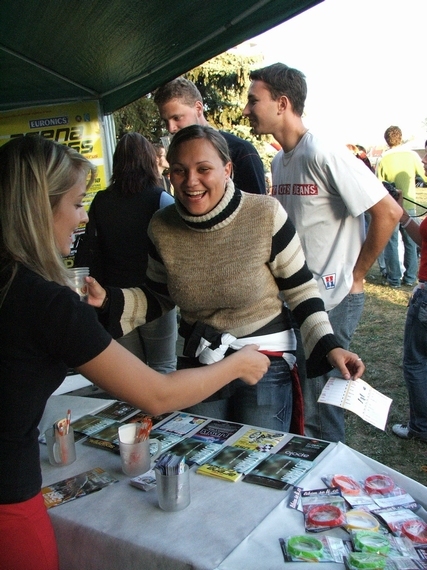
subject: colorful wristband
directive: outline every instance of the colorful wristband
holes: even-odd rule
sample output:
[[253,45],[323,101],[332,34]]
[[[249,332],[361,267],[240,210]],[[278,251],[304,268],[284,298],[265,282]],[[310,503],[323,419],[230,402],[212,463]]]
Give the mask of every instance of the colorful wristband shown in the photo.
[[400,223],[400,227],[403,229],[405,229],[409,224],[412,220],[413,219],[409,216],[407,220],[404,224]]
[[355,533],[353,539],[354,545],[356,549],[365,552],[380,554],[384,555],[388,553],[390,549],[390,544],[388,539],[383,535],[377,532],[360,530]]
[[371,476],[370,476],[365,479],[365,488],[368,493],[377,493],[385,495],[389,493],[394,490],[395,485],[393,481],[389,476],[380,474],[376,474]]
[[384,569],[387,561],[386,557],[380,555],[367,553],[363,552],[353,552],[349,554],[349,562],[352,568],[368,570],[380,570]]
[[344,513],[341,510],[341,509],[333,505],[320,505],[311,508],[307,514],[307,524],[310,526],[333,527],[344,525],[345,519]]
[[423,544],[427,544],[427,523],[421,520],[410,520],[404,522],[401,527],[402,533],[406,536],[412,541],[416,543]]
[[346,528],[350,530],[362,529],[364,530],[377,531],[379,528],[379,524],[376,518],[371,514],[365,511],[353,509],[354,510],[349,510],[346,514],[347,523]]
[[323,545],[321,541],[317,539],[302,535],[300,536],[295,536],[288,539],[287,548],[290,555],[296,558],[312,561],[319,561],[323,555]]
[[331,482],[333,486],[339,488],[343,494],[352,495],[359,495],[361,491],[361,487],[358,482],[353,479],[352,477],[344,475],[334,475]]

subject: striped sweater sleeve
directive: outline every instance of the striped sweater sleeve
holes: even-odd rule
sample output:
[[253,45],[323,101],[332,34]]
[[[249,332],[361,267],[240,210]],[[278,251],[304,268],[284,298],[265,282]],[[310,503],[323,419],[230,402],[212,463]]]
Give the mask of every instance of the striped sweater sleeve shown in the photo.
[[307,361],[307,377],[319,376],[331,369],[326,357],[329,351],[340,346],[334,335],[316,282],[307,266],[302,247],[294,226],[281,204],[277,202],[272,238],[271,255],[269,264],[279,289],[282,293],[287,304],[291,310],[300,329]]

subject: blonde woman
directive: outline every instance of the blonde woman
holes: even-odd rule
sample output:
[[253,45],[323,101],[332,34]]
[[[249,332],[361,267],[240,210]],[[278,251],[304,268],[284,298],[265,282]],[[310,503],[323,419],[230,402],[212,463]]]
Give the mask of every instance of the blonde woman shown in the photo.
[[58,557],[53,530],[40,493],[41,473],[39,461],[38,426],[48,397],[61,384],[69,367],[74,368],[106,391],[152,414],[169,411],[194,404],[238,377],[251,384],[255,384],[268,368],[269,360],[252,345],[213,366],[202,370],[172,372],[166,376],[152,370],[112,339],[99,323],[95,310],[83,302],[68,286],[67,272],[60,258],[69,254],[74,230],[88,218],[81,202],[94,177],[94,166],[74,150],[38,136],[15,138],[0,148],[0,379],[0,533],[2,544],[0,551],[0,568],[10,570],[58,570]]

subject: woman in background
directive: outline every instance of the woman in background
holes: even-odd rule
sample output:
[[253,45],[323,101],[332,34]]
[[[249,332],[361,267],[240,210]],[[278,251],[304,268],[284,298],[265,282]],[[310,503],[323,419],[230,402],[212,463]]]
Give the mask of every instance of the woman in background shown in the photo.
[[166,157],[166,151],[164,147],[161,143],[155,143],[154,147],[156,154],[156,159],[159,177],[160,180],[159,185],[170,194],[173,194],[173,191],[169,177],[165,173],[166,170],[169,169],[169,164]]
[[[89,211],[89,219],[85,233],[79,244],[75,262],[76,266],[89,266],[90,275],[105,285],[127,288],[139,285],[145,281],[148,259],[148,242],[147,233],[148,225],[153,215],[157,210],[175,202],[173,197],[159,186],[156,155],[153,145],[139,133],[133,132],[124,135],[118,142],[113,157],[113,170],[111,184],[105,191],[98,192],[94,198]],[[175,308],[155,320],[139,327],[117,341],[158,372],[167,373],[176,369],[177,320]]]

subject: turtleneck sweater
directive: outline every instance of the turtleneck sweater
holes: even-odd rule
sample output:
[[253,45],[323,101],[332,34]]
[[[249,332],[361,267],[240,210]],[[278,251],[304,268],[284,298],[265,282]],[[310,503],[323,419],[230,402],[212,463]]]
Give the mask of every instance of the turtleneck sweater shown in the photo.
[[[292,223],[280,203],[270,196],[249,194],[238,190],[229,180],[222,199],[213,210],[203,216],[193,216],[178,202],[155,213],[149,225],[149,258],[146,282],[142,287],[122,290],[123,299],[120,306],[120,327],[114,322],[109,331],[119,336],[171,309],[175,304],[180,308],[181,318],[191,325],[198,321],[210,326],[219,332],[228,332],[238,338],[252,335],[283,313],[283,300],[287,304],[300,328],[307,360],[307,374],[312,377],[331,369],[325,357],[330,350],[339,346],[334,336],[316,283],[307,267],[299,239]],[[284,319],[283,330],[291,327]]]

